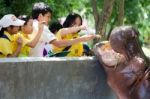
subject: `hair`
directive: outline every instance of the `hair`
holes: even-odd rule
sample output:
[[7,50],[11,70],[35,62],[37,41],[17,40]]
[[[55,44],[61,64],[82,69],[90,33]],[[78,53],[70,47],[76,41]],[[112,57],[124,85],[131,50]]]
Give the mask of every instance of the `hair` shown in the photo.
[[6,28],[2,28],[0,31],[0,36],[1,38],[4,34],[4,31],[6,31]]
[[75,24],[74,23],[77,17],[78,18],[79,17],[81,21],[81,26],[82,24],[82,17],[78,14],[74,13],[70,13],[67,17],[64,23],[63,22],[63,27],[66,28],[67,27],[71,27],[73,25],[71,24]]
[[62,28],[64,27],[57,21],[58,22],[53,22],[49,27],[50,31],[55,34],[55,33],[61,29]]
[[48,5],[43,2],[38,2],[34,4],[32,10],[32,15],[33,19],[37,19],[39,15],[40,14],[44,15],[48,13],[48,12],[52,14],[52,10],[51,9]]
[[24,15],[20,15],[18,18],[24,21],[25,21],[24,25],[27,25],[28,21],[33,18],[29,17],[31,16]]

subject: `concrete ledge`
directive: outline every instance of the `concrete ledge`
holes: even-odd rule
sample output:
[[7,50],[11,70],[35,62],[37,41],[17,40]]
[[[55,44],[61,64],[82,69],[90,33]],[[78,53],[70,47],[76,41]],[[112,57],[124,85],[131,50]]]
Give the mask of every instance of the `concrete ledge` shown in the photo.
[[95,57],[91,57],[71,58],[42,58],[38,57],[40,58],[14,58],[0,59],[0,99],[115,99],[115,96],[107,85],[106,82],[106,76],[102,67],[96,59]]
[[11,63],[14,62],[12,63],[17,62],[30,62],[45,61],[74,61],[87,60],[85,61],[93,60],[91,61],[96,60],[96,57],[72,57],[74,58],[68,57],[59,57],[61,58],[57,57],[48,58],[42,57],[26,57],[24,58],[0,58],[0,63],[9,63],[7,62]]

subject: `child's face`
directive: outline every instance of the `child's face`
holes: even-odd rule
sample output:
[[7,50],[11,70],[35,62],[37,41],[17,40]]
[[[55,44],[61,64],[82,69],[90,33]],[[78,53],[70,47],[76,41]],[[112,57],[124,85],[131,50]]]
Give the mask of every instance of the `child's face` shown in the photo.
[[75,20],[75,26],[80,26],[81,24],[81,20],[78,16]]
[[13,35],[14,34],[18,33],[19,29],[19,26],[14,26],[12,27],[8,27],[7,29],[9,33]]
[[45,22],[46,25],[48,25],[51,20],[51,13],[49,12],[44,15],[43,16],[42,21]]
[[33,31],[33,19],[29,19],[29,20],[26,25],[23,26],[22,31],[26,34],[31,34]]

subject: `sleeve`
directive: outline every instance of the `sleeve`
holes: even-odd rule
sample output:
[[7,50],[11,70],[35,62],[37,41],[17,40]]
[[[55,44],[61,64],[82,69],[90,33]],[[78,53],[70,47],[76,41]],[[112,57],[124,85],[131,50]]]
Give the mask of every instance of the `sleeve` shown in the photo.
[[29,33],[29,37],[32,41],[34,38],[37,34],[38,30],[38,26],[37,22],[33,22],[33,31],[30,35]]
[[12,47],[10,42],[8,40],[4,39],[1,38],[0,41],[0,53],[5,56],[6,56],[13,53],[12,51]]
[[58,40],[62,40],[61,33],[60,35],[61,31],[60,29],[56,34],[56,36]]
[[22,36],[23,42],[23,46],[24,46],[30,42],[32,40],[26,39],[26,38]]
[[50,31],[47,26],[44,26],[44,29],[40,39],[40,41],[48,42],[48,43],[56,39],[56,36],[52,33]]

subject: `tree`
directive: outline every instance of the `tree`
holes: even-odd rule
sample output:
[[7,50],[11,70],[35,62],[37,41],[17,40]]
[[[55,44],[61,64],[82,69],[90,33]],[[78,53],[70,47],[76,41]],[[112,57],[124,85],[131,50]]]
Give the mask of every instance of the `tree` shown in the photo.
[[118,9],[119,7],[118,12],[118,19],[117,24],[118,26],[123,25],[124,20],[123,22],[124,18],[124,0],[119,0],[118,3],[119,1]]
[[95,0],[91,0],[92,3],[93,13],[95,20],[96,32],[104,37],[105,36],[104,32],[105,34],[105,30],[106,24],[108,21],[112,13],[114,2],[116,0],[104,0],[104,4],[103,9],[101,12],[98,12],[97,5],[97,1]]
[[[93,11],[93,15],[95,20],[95,25],[97,33],[103,35],[103,40],[107,38],[105,37],[108,36],[108,38],[110,34],[112,29],[117,26],[124,25],[131,25],[137,27],[140,32],[141,36],[140,37],[141,41],[145,44],[148,44],[150,41],[150,7],[149,0],[103,0],[104,3],[102,3],[102,0],[91,0],[92,7]],[[99,3],[100,1],[102,4],[101,6]],[[101,8],[103,5],[103,9]]]
[[61,17],[65,17],[71,12],[77,12],[90,21],[90,26],[94,26],[95,24],[95,28],[96,32],[102,35],[105,40],[107,36],[108,36],[113,28],[117,26],[124,25],[132,25],[137,27],[140,31],[141,36],[140,37],[143,43],[147,43],[150,42],[150,5],[149,0],[80,0],[80,2],[78,2],[75,0],[63,0],[63,2],[60,2],[60,0],[0,0],[0,17],[1,17],[6,14],[11,13],[18,15],[23,14],[31,14],[32,8],[33,3],[37,2],[41,2],[41,1],[45,2],[52,8],[53,12],[53,19],[57,19]]

